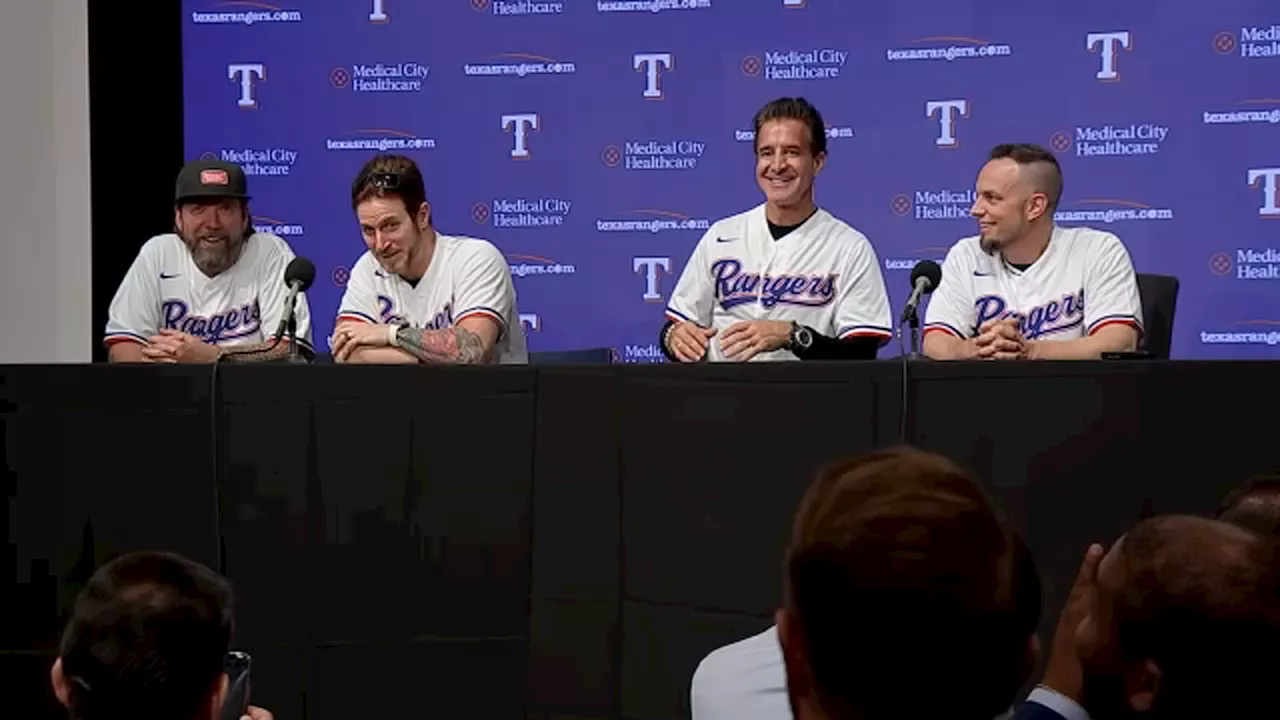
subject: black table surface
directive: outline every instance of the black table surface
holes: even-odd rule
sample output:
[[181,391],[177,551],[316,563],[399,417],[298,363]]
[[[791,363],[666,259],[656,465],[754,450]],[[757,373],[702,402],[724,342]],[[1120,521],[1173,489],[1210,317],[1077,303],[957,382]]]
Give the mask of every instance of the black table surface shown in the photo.
[[46,678],[67,608],[94,568],[120,552],[147,548],[178,551],[227,573],[239,596],[236,645],[254,654],[254,698],[283,718],[334,718],[387,713],[482,718],[687,718],[689,677],[707,651],[766,628],[780,599],[782,555],[796,504],[819,466],[840,457],[906,442],[945,454],[973,471],[1034,552],[1046,584],[1044,642],[1087,543],[1109,543],[1137,519],[1152,514],[1213,512],[1224,494],[1250,474],[1280,469],[1271,410],[1280,398],[1280,362],[873,363],[455,368],[243,365],[218,367],[0,366],[0,410],[9,493],[9,590],[4,596],[3,672],[18,680],[24,717],[59,717]]

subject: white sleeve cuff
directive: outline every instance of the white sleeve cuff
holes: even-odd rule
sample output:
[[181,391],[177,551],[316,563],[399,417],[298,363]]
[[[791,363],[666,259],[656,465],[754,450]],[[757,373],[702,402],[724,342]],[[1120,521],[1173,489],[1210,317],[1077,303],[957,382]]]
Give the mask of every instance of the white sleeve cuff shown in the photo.
[[1043,686],[1038,686],[1027,696],[1027,701],[1039,704],[1061,715],[1064,720],[1090,720],[1089,714],[1077,702],[1054,690]]

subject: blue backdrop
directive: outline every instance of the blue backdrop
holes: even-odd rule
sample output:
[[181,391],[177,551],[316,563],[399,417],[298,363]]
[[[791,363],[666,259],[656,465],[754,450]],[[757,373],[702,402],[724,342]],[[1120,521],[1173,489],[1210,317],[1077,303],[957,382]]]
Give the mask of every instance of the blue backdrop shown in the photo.
[[255,224],[282,236],[321,271],[310,294],[318,346],[325,347],[348,270],[364,249],[349,201],[350,183],[362,163],[378,151],[407,153],[422,166],[439,231],[491,239],[509,258],[532,351],[611,346],[628,362],[661,361],[655,341],[667,295],[707,223],[762,202],[753,178],[751,117],[770,98],[802,95],[817,105],[830,127],[829,162],[817,185],[817,201],[873,240],[896,308],[906,299],[910,267],[921,258],[940,260],[951,243],[977,229],[967,212],[977,172],[990,146],[1003,142],[1036,142],[1057,151],[1067,183],[1058,221],[1113,231],[1127,244],[1139,272],[1175,274],[1182,280],[1174,343],[1175,358],[1280,357],[1280,4],[1267,0],[1028,3],[1022,0],[916,0],[906,3],[835,0],[280,0],[282,4],[186,0],[184,25],[186,148],[188,159],[211,155],[243,164],[249,173]]

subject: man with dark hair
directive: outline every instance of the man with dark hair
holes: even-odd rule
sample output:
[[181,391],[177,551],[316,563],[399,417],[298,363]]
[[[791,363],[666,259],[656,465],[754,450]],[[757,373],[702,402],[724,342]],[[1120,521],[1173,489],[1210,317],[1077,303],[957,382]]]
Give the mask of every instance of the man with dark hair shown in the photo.
[[902,718],[951,718],[955,720],[990,720],[1005,711],[1036,663],[1036,649],[1015,579],[1016,545],[972,479],[945,458],[915,450],[901,449],[875,453],[824,469],[801,502],[786,559],[784,607],[775,614],[783,652],[791,710],[796,720],[886,720]]
[[871,359],[892,334],[888,298],[876,253],[866,237],[814,203],[814,181],[826,162],[826,131],[820,113],[803,98],[780,98],[765,105],[755,116],[755,175],[766,202],[749,210],[715,222],[697,243],[673,292],[666,311],[667,321],[660,332],[660,345],[667,357],[675,362],[725,361],[735,362],[810,359]]
[[[700,662],[692,678],[690,695],[692,720],[792,720],[782,653],[778,638],[777,625],[773,625],[763,632],[715,650]],[[1043,602],[1042,584],[1033,556],[1020,537],[1014,535],[1014,579],[1018,626],[1032,648],[1031,667],[1038,662],[1040,643],[1036,634],[1041,618]]]
[[352,204],[368,249],[352,268],[340,306],[331,349],[337,362],[455,364],[526,364],[527,347],[508,263],[497,248],[483,239],[439,234],[433,227],[422,174],[413,159],[397,155],[379,155],[365,163],[352,185]]
[[[223,668],[233,633],[233,594],[226,580],[208,568],[179,556],[166,553],[133,553],[115,559],[98,569],[75,600],[51,674],[54,692],[74,720],[106,720],[111,717],[144,720],[214,720],[219,719],[229,683]],[[270,712],[251,707],[246,719],[271,720]]]
[[[283,273],[295,256],[287,241],[269,232],[255,232],[251,219],[245,174],[239,166],[217,160],[196,160],[183,167],[177,177],[174,204],[174,232],[154,236],[143,245],[110,304],[104,342],[111,362],[176,363],[248,362],[281,359],[290,352],[287,336],[273,343],[272,339],[282,322],[288,293]],[[296,338],[304,357],[312,354],[310,314],[305,293],[295,297]]]
[[1104,352],[1136,350],[1142,329],[1142,311],[1134,268],[1124,244],[1113,234],[1084,227],[1062,228],[1053,219],[1063,188],[1061,169],[1052,153],[1037,145],[997,145],[979,174],[971,213],[978,221],[980,234],[959,240],[946,255],[940,286],[934,291],[926,312],[923,351],[935,359],[1098,359]]
[[1256,475],[1249,478],[1225,497],[1216,517],[1220,520],[1257,532],[1280,538],[1280,475]]
[[1043,683],[1051,692],[1020,707],[1016,717],[1022,720],[1068,718],[1104,720],[1142,716],[1157,720],[1264,717],[1274,714],[1274,699],[1270,684],[1280,671],[1274,648],[1280,643],[1280,582],[1276,538],[1221,521],[1187,516],[1162,516],[1142,521],[1118,540],[1104,556],[1094,547],[1086,559],[1063,616],[1078,612],[1074,638],[1080,666],[1075,670],[1051,664]]

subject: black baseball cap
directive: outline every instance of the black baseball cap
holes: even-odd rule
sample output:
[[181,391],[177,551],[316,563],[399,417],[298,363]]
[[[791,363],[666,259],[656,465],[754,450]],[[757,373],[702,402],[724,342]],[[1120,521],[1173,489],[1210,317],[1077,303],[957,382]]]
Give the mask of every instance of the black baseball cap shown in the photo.
[[214,159],[201,159],[186,164],[178,174],[175,192],[175,205],[189,200],[223,198],[249,199],[244,171],[238,165]]

